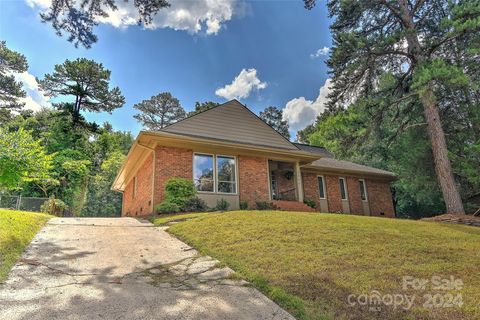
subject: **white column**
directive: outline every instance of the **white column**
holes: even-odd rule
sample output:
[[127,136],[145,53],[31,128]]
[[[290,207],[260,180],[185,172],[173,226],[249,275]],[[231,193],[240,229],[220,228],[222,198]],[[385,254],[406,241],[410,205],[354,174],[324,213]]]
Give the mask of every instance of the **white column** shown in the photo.
[[302,179],[301,173],[300,166],[299,162],[295,162],[295,172],[297,187],[296,185],[297,190],[298,200],[299,202],[303,202],[304,200],[304,193]]

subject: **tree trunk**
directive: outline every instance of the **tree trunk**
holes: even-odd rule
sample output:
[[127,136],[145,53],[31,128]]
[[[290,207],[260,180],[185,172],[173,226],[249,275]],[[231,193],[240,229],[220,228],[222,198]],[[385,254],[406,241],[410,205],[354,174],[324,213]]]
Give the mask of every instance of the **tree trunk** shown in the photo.
[[463,204],[453,176],[446,143],[445,136],[441,123],[438,107],[436,104],[431,87],[428,87],[426,91],[421,97],[421,101],[424,107],[425,116],[427,124],[427,129],[431,144],[437,178],[443,195],[447,213],[456,214],[464,214],[464,209]]
[[[431,86],[428,83],[425,92],[420,94],[420,98],[423,105],[427,125],[427,129],[429,136],[433,154],[436,174],[443,196],[447,213],[458,214],[465,213],[462,201],[454,179],[449,158],[448,157],[448,151],[444,132],[441,124],[439,112],[435,97]],[[424,52],[418,38],[418,31],[413,21],[412,16],[408,8],[408,0],[398,0],[398,9],[390,7],[399,18],[404,27],[407,31],[405,37],[407,41],[409,53],[413,56],[411,63],[417,67],[429,57],[424,57]]]

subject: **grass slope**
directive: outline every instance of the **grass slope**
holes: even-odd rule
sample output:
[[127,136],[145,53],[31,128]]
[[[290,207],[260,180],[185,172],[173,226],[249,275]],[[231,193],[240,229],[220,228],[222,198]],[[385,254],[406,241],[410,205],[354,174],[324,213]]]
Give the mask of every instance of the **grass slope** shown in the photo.
[[[347,215],[264,211],[237,211],[225,213],[214,213],[198,216],[171,226],[169,231],[198,249],[224,262],[299,319],[411,319],[420,318],[451,319],[480,319],[480,279],[478,269],[480,258],[480,228],[457,225]],[[351,294],[370,294],[372,290],[377,290],[382,294],[407,294],[416,296],[414,307],[408,310],[386,306],[374,311],[365,306],[349,306],[346,298]],[[447,278],[453,276],[462,280],[464,284],[462,291],[402,290],[402,278],[406,276],[430,279],[435,275]],[[464,303],[462,307],[440,308],[424,308],[425,294],[461,293]],[[182,220],[180,214],[176,220]]]
[[9,272],[14,263],[15,263],[25,248],[30,242],[33,237],[51,216],[45,214],[21,211],[5,210],[0,209],[0,283],[6,279]]

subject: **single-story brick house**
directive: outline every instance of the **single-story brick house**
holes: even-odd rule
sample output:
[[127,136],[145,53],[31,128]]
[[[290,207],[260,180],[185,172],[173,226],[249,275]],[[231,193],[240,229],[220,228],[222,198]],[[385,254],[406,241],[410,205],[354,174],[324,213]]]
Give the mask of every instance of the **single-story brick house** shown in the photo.
[[164,187],[167,180],[173,177],[181,177],[193,180],[198,191],[198,197],[204,199],[212,208],[221,197],[230,203],[230,209],[238,209],[241,201],[247,201],[250,208],[255,208],[257,201],[271,202],[277,209],[306,211],[313,210],[303,203],[304,199],[315,200],[318,211],[394,217],[390,184],[396,177],[390,172],[336,159],[324,148],[290,142],[278,133],[237,100],[233,100],[170,125],[159,131],[141,131],[135,141],[111,188],[123,193],[122,216],[139,216],[151,214],[155,205],[164,200]]

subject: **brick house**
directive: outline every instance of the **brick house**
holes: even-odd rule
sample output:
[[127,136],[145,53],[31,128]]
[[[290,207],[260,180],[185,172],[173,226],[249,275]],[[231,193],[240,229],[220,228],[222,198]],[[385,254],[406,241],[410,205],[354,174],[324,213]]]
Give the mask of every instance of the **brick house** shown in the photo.
[[389,184],[396,178],[391,172],[336,159],[326,150],[322,148],[289,142],[237,100],[233,100],[175,123],[159,131],[142,131],[136,139],[111,188],[123,193],[122,216],[139,216],[151,214],[155,205],[164,200],[164,187],[167,180],[173,177],[192,179],[198,191],[198,197],[204,199],[209,206],[214,207],[219,199],[226,199],[230,204],[230,209],[238,209],[241,201],[247,201],[250,208],[255,208],[257,201],[270,202],[276,208],[282,210],[313,211],[303,201],[307,199],[315,201],[317,211],[348,213],[366,215],[394,217],[394,211]]

